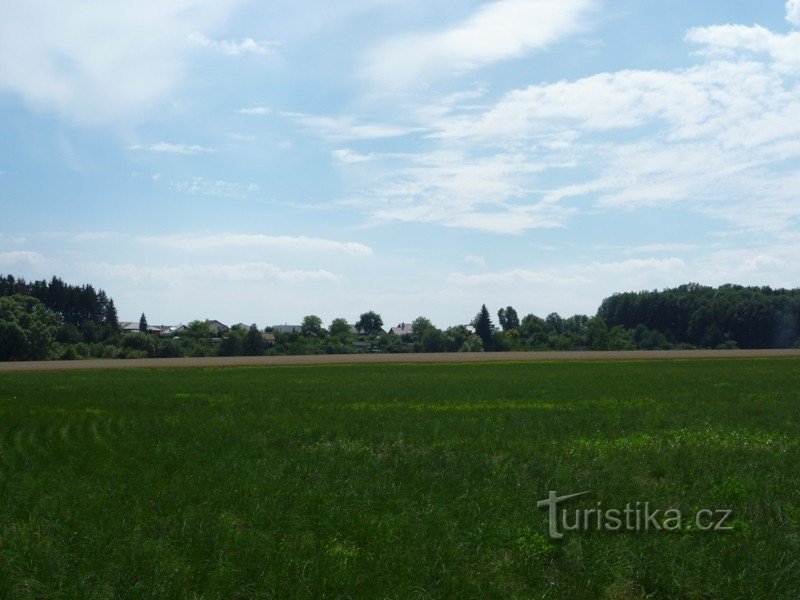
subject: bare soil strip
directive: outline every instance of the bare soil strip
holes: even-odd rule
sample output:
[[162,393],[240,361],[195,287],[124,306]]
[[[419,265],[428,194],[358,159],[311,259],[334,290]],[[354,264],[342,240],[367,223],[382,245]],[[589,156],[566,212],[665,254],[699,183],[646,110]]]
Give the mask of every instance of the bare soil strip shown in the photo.
[[112,359],[57,361],[0,362],[0,372],[151,368],[192,368],[258,366],[288,366],[350,364],[421,363],[470,363],[493,362],[638,360],[671,360],[800,357],[800,349],[780,350],[679,350],[657,351],[556,351],[534,352],[472,353],[365,354],[252,357],[212,357],[116,360]]

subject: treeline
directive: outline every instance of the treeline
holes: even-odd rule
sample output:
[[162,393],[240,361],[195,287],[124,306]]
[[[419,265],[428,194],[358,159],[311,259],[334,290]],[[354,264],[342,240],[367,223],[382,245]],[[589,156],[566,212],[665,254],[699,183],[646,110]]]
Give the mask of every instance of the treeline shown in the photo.
[[746,287],[729,284],[716,288],[687,283],[674,289],[616,294],[602,302],[597,314],[610,327],[635,328],[640,325],[661,332],[671,344],[682,344],[705,348],[714,348],[722,345],[743,348],[789,348],[798,343],[800,316],[800,289],[772,289],[768,287]]
[[113,300],[101,289],[97,289],[88,284],[80,286],[70,285],[54,275],[49,281],[39,280],[28,282],[22,278],[16,278],[10,274],[0,278],[0,298],[17,294],[36,298],[48,309],[58,314],[61,323],[80,333],[83,340],[91,342],[107,338],[118,333],[119,325],[117,313]]
[[121,334],[113,300],[105,292],[90,285],[72,286],[57,278],[31,282],[9,276],[0,277],[0,360],[18,360],[206,356],[426,352],[531,351],[556,350],[608,350],[718,348],[777,348],[800,347],[800,289],[791,290],[725,285],[718,288],[689,284],[666,290],[620,293],[604,299],[595,316],[575,315],[565,318],[554,312],[542,318],[531,313],[521,317],[511,305],[497,311],[497,323],[484,305],[469,324],[440,329],[422,315],[398,335],[386,332],[381,316],[373,311],[366,312],[352,325],[342,318],[335,319],[326,327],[318,316],[306,315],[298,332],[286,333],[256,328],[234,328],[217,337],[203,321],[193,321],[177,335],[148,333],[143,314],[141,332]]

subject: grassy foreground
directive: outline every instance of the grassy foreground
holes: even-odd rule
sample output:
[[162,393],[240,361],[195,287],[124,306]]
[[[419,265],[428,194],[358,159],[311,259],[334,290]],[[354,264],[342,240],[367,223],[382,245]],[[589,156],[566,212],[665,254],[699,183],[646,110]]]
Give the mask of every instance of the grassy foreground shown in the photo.
[[[797,598],[800,594],[800,359],[350,366],[18,373],[0,373],[0,597],[206,597],[210,598],[297,597]],[[733,510],[732,531],[569,532],[557,542],[547,536],[547,511],[535,507],[549,492],[592,492],[567,508],[620,507],[639,501],[689,514],[702,508]]]

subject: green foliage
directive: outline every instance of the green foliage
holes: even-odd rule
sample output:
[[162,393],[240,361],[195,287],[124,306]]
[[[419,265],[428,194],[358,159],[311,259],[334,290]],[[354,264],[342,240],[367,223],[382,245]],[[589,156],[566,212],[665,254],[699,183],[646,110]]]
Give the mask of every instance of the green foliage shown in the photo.
[[457,351],[462,352],[482,352],[484,351],[482,339],[476,335],[470,335],[465,339]]
[[243,353],[243,349],[244,331],[238,328],[234,328],[226,332],[221,339],[218,351],[219,356],[241,356]]
[[146,317],[144,313],[142,313],[142,314],[139,321],[139,331],[142,333],[147,333],[148,331],[148,323]]
[[65,344],[76,344],[82,341],[82,336],[76,325],[72,323],[64,323],[59,329],[56,335],[56,341]]
[[49,356],[59,328],[59,320],[57,315],[48,309],[37,299],[31,296],[13,295],[0,298],[0,361],[37,360],[43,360]]
[[346,340],[352,335],[350,326],[345,318],[334,318],[329,327],[329,335],[337,338],[340,340]]
[[252,325],[245,335],[242,345],[242,350],[245,356],[259,356],[264,354],[265,348],[264,340],[261,333],[255,325]]
[[477,336],[482,340],[484,349],[493,350],[493,336],[495,328],[485,304],[483,304],[481,309],[472,322]]
[[790,346],[800,333],[800,289],[791,290],[727,285],[715,288],[689,283],[673,289],[617,294],[603,301],[598,312],[609,327],[620,326],[631,329],[641,325],[664,334],[670,342],[685,343],[712,348],[734,339],[741,348],[785,348]]
[[518,330],[520,327],[520,321],[516,311],[513,307],[509,306],[505,308],[501,308],[498,312],[498,320],[503,331],[507,332],[511,330]]
[[325,337],[325,332],[322,326],[322,319],[315,315],[309,315],[304,317],[301,328],[301,335],[305,337],[319,339]]
[[368,311],[368,312],[361,314],[355,325],[358,330],[366,334],[373,335],[382,333],[383,321],[380,315],[373,311]]

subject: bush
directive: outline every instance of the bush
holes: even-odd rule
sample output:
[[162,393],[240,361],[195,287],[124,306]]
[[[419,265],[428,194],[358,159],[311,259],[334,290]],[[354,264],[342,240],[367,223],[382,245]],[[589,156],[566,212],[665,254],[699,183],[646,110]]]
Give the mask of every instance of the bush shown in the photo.
[[735,340],[728,340],[720,344],[715,347],[716,350],[735,350],[740,348]]

